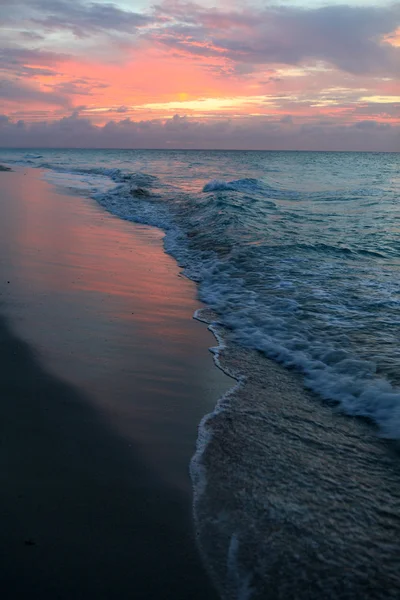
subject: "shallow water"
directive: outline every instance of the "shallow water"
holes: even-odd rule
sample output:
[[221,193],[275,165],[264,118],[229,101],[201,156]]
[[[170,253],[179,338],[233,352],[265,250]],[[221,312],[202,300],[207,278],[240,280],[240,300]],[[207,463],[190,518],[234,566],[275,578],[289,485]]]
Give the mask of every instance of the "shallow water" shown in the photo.
[[399,596],[400,470],[398,448],[390,442],[378,439],[366,420],[351,419],[323,404],[315,394],[304,391],[299,377],[257,352],[228,342],[230,333],[215,323],[215,316],[207,310],[198,312],[198,318],[210,323],[220,343],[215,349],[217,365],[238,380],[237,386],[221,399],[213,413],[206,416],[200,426],[197,451],[192,461],[191,470],[195,488],[194,511],[200,549],[211,576],[224,600],[272,600],[281,599],[318,600],[395,599]]

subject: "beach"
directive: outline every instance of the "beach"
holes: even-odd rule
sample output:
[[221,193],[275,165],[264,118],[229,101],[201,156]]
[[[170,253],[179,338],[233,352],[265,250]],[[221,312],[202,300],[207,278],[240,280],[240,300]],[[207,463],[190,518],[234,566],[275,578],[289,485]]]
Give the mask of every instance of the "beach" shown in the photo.
[[293,0],[288,2],[148,0],[0,0],[0,365],[0,600],[400,600],[400,87],[400,0]]
[[59,597],[220,598],[224,600],[397,600],[399,593],[399,355],[397,338],[400,290],[397,225],[399,214],[397,190],[398,156],[389,155],[313,153],[158,151],[68,149],[27,151],[0,150],[0,161],[16,171],[0,173],[2,194],[0,221],[1,297],[4,366],[1,444],[3,531],[1,584],[10,597]]
[[198,423],[233,382],[215,367],[208,347],[216,344],[211,332],[191,317],[199,305],[194,284],[180,275],[176,262],[162,251],[162,233],[154,228],[128,223],[109,215],[91,199],[63,193],[39,178],[40,172],[18,168],[13,173],[0,172],[1,205],[0,230],[0,343],[2,364],[0,436],[1,484],[0,588],[3,598],[139,598],[210,599],[217,598],[203,569],[196,546],[192,514],[192,489],[188,466],[195,449]]

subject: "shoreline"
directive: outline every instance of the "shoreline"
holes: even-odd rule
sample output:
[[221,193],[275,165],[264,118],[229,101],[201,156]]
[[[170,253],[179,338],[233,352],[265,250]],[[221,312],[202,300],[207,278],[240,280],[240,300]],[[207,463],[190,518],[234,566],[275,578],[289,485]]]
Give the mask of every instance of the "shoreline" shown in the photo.
[[23,598],[36,594],[43,598],[129,598],[217,598],[200,565],[193,528],[189,461],[194,452],[198,422],[213,407],[230,382],[215,366],[207,349],[212,341],[210,333],[191,318],[197,306],[194,283],[180,277],[177,265],[161,248],[162,233],[148,227],[127,223],[107,213],[92,200],[60,193],[27,168],[0,176],[3,191],[0,276],[3,281],[0,326],[5,376],[2,380],[2,485],[4,492],[0,505],[5,521],[0,548],[3,567],[0,581],[4,598]]

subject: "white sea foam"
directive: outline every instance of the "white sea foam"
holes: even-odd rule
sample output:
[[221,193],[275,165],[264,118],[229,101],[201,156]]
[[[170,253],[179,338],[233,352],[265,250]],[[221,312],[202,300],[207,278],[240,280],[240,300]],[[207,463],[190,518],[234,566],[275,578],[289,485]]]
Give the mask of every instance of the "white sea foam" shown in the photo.
[[254,591],[251,585],[252,577],[250,573],[243,573],[243,570],[240,564],[239,555],[239,539],[237,533],[232,534],[228,552],[227,565],[227,578],[228,582],[227,587],[229,589],[231,596],[239,600],[250,600]]
[[52,170],[46,170],[45,173],[44,178],[52,184],[66,188],[83,192],[87,192],[91,194],[101,194],[115,187],[115,183],[106,175],[97,175],[88,173],[60,172]]

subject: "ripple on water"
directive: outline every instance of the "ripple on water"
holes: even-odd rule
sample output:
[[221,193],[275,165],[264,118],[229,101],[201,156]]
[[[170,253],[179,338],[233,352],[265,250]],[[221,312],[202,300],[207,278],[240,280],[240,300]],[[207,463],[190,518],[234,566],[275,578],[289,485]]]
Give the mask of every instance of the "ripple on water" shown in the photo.
[[[201,424],[197,452],[192,463],[192,474],[195,490],[195,516],[199,545],[210,574],[224,599],[284,600],[359,599],[398,599],[400,590],[400,463],[396,448],[389,442],[377,439],[370,423],[344,417],[304,390],[297,375],[285,370],[259,353],[230,344],[218,352],[217,359],[223,369],[244,379]],[[224,329],[217,327],[219,339],[224,340]]]

